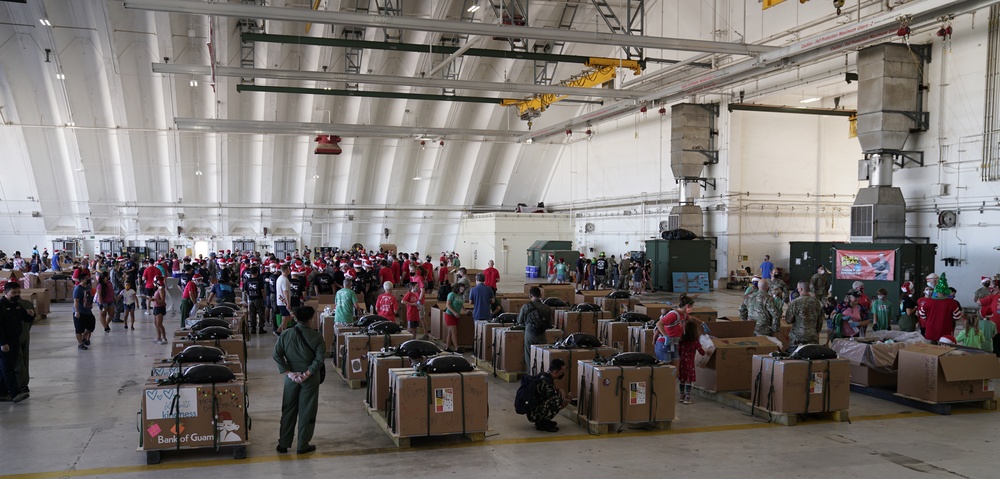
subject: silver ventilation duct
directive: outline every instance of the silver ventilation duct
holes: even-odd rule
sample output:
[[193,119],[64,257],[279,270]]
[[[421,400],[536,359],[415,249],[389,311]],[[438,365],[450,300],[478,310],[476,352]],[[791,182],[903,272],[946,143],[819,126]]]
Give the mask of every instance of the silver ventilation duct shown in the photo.
[[851,210],[850,242],[893,243],[905,240],[905,201],[900,188],[892,186],[893,165],[910,153],[903,151],[909,135],[926,129],[926,112],[922,112],[922,67],[926,51],[921,47],[916,47],[917,51],[904,44],[882,44],[860,50],[858,56],[858,72],[859,78],[857,128],[859,141],[865,154],[861,176],[869,180],[869,187],[860,189]]
[[672,174],[678,183],[680,192],[679,205],[672,208],[668,218],[669,229],[682,228],[693,232],[699,236],[704,235],[704,222],[702,209],[694,203],[701,195],[701,183],[711,184],[709,180],[703,176],[705,165],[718,163],[718,152],[715,147],[715,119],[718,114],[718,105],[678,104],[671,107],[671,146],[670,163]]

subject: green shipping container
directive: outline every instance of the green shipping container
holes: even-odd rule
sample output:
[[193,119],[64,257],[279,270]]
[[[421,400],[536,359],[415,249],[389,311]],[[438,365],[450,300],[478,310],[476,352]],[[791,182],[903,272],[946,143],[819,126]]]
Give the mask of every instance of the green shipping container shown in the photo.
[[675,285],[688,285],[688,292],[694,292],[703,288],[706,292],[711,288],[712,280],[710,276],[711,270],[711,257],[712,242],[704,240],[667,240],[657,239],[646,241],[646,258],[652,262],[651,279],[653,290],[675,292]]

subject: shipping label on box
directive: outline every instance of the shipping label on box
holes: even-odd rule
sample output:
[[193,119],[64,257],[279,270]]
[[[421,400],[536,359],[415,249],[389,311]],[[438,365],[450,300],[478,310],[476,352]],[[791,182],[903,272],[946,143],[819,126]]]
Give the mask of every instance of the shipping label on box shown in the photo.
[[434,405],[434,409],[435,413],[449,413],[454,411],[454,388],[436,388],[434,396],[435,400]]
[[809,390],[810,394],[823,394],[823,389],[824,373],[820,372],[815,372],[810,374]]
[[631,382],[629,388],[629,405],[639,405],[646,404],[646,382]]

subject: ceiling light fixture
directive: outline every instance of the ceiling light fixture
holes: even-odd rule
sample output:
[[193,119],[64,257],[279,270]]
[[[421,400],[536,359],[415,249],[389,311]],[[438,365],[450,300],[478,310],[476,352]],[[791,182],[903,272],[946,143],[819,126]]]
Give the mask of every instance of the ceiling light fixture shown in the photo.
[[809,98],[801,100],[800,103],[806,104],[811,103],[822,100],[822,97],[811,97],[813,98]]
[[412,178],[414,179],[412,180],[417,181],[422,180],[422,177],[418,176],[416,176]]
[[51,22],[47,19],[46,18],[42,18],[38,21],[44,26],[51,26]]
[[314,176],[313,174],[313,179],[318,179],[321,177],[317,174],[315,174]]
[[65,74],[61,73],[57,73],[56,76],[57,79],[61,80],[65,80],[66,77]]
[[190,86],[193,87],[197,87],[198,85],[198,81],[196,80],[190,80],[189,83]]
[[472,13],[474,13],[480,9],[480,7],[477,2],[476,4],[471,5],[467,10],[467,12]]

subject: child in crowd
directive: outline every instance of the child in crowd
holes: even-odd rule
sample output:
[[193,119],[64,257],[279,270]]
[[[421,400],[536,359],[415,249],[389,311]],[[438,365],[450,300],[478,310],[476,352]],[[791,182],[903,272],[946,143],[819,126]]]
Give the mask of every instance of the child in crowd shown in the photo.
[[134,331],[135,313],[137,298],[137,293],[132,287],[131,282],[125,282],[125,287],[119,294],[119,296],[122,300],[124,313],[123,323],[127,326],[125,327]]
[[[420,325],[420,285],[415,282],[409,284],[409,292],[404,295],[402,299],[402,303],[406,308],[406,317],[408,330],[415,340],[418,328]],[[425,330],[425,340],[427,335]]]
[[691,390],[696,379],[695,360],[695,351],[705,355],[704,351],[699,341],[700,331],[698,323],[694,321],[687,321],[684,326],[684,332],[679,344],[679,350],[680,360],[677,373],[680,392],[679,400],[685,404],[692,404],[691,395]]
[[997,331],[995,325],[992,321],[984,320],[980,320],[977,315],[966,315],[966,321],[965,328],[957,334],[956,340],[958,344],[971,348],[979,349],[993,353],[993,344],[992,340]]
[[[873,331],[891,330],[890,319],[890,312],[891,304],[886,300],[887,294],[887,290],[881,287],[876,294],[876,298],[871,305],[871,315],[874,320]],[[864,331],[861,333],[864,335]]]

